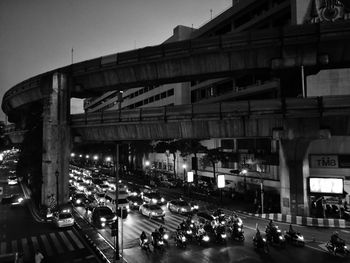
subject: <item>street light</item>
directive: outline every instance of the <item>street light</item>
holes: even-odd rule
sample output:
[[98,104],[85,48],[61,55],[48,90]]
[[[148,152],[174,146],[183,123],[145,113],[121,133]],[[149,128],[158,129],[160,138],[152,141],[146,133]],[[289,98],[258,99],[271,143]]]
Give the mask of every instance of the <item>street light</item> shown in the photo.
[[75,153],[71,153],[71,157],[75,157]]
[[58,209],[59,201],[59,190],[58,179],[59,173],[57,169],[55,173],[56,179],[56,195],[57,207]]
[[247,171],[248,173],[247,169],[243,169],[241,172],[244,176],[244,193],[246,193],[247,189],[247,184],[246,179]]
[[148,181],[149,181],[149,171],[150,161],[146,160],[145,163],[146,176]]

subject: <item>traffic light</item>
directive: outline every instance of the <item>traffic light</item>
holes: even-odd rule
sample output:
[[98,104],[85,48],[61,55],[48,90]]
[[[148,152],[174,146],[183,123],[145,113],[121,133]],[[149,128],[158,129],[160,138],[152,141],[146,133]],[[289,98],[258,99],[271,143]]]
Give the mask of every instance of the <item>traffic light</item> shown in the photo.
[[111,236],[117,236],[117,221],[114,221],[111,226],[111,231],[112,229],[111,233]]

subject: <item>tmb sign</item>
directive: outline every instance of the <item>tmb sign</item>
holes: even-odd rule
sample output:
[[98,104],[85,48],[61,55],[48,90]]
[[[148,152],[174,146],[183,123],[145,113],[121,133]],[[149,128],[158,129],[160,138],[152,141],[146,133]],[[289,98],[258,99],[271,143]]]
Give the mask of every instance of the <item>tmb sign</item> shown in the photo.
[[310,167],[315,168],[337,168],[339,167],[338,156],[339,155],[310,155]]

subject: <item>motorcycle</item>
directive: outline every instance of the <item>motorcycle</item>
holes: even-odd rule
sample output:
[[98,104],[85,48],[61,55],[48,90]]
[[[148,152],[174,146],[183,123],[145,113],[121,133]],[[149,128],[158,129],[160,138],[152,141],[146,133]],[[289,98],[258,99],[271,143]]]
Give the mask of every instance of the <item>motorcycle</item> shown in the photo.
[[336,246],[335,247],[333,243],[329,241],[326,243],[326,247],[329,253],[333,254],[335,257],[337,254],[345,256],[349,255],[350,251],[349,250],[345,244],[346,243],[339,244]]
[[155,249],[159,249],[161,251],[165,250],[164,249],[164,241],[162,237],[155,239],[152,236],[152,244],[154,248]]
[[225,244],[226,242],[227,235],[225,229],[225,227],[223,226],[220,226],[216,227],[214,231],[215,231],[216,242],[221,244]]
[[239,241],[243,241],[245,240],[243,228],[237,225],[234,225],[230,227],[229,230],[231,233],[231,239],[234,240]]
[[304,237],[298,232],[292,232],[292,233],[288,231],[287,233],[286,231],[284,236],[286,241],[294,245],[304,247],[305,245]]
[[147,253],[148,252],[151,252],[149,244],[149,240],[147,239],[142,239],[144,240],[139,239],[139,244],[141,248],[141,249],[145,249]]
[[214,213],[215,214],[213,214],[216,219],[218,220],[219,224],[225,225],[226,223],[226,217],[222,210],[221,209],[217,209]]
[[199,233],[195,236],[196,240],[197,241],[199,245],[204,246],[209,244],[210,240],[210,238],[208,234],[204,231],[201,234]]
[[256,237],[256,234],[253,238],[253,245],[256,250],[264,252],[265,254],[269,254],[269,249],[266,239],[261,237],[259,238]]
[[182,248],[186,248],[187,244],[187,240],[184,234],[182,233],[184,232],[178,232],[175,236],[175,245],[178,247]]
[[266,231],[266,237],[267,241],[273,244],[276,244],[280,246],[281,247],[285,247],[286,245],[286,240],[280,229],[279,230],[278,226],[275,226],[270,229],[271,228],[267,227],[265,233]]
[[169,236],[168,232],[165,231],[165,228],[163,231],[159,231],[161,235],[165,245],[169,246],[169,244],[168,239],[169,241]]

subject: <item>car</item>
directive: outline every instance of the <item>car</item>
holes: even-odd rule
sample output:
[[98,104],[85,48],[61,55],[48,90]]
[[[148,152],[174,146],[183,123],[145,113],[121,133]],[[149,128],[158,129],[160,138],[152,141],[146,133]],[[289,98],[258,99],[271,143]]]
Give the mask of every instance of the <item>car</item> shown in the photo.
[[161,181],[160,182],[159,184],[164,187],[171,188],[175,188],[176,186],[176,182],[166,179]]
[[139,207],[139,211],[140,211],[142,215],[146,215],[147,216],[151,219],[152,218],[161,218],[164,222],[165,215],[165,211],[163,211],[161,207],[159,205],[155,204],[143,204]]
[[95,191],[95,187],[91,186],[86,186],[84,189],[84,193],[88,196],[89,196],[93,195]]
[[180,200],[176,199],[178,200],[172,200],[168,202],[167,206],[170,212],[176,212],[182,214],[188,214],[192,212],[191,206],[185,201],[184,200]]
[[146,185],[140,187],[141,195],[145,195],[144,194],[153,192],[154,190],[150,187]]
[[192,212],[198,212],[199,208],[199,207],[198,203],[194,202],[195,201],[190,201],[189,204],[191,208]]
[[142,201],[141,197],[135,196],[129,196],[128,198],[127,196],[127,201],[128,199],[130,209],[139,209],[140,205],[144,204],[143,203],[143,199]]
[[162,198],[158,192],[149,192],[151,193],[146,193],[142,195],[143,202],[144,201],[148,203],[157,204],[162,204],[166,201],[165,200],[163,197]]
[[2,198],[2,204],[10,204],[12,206],[17,206],[23,204],[24,198],[21,194],[11,194],[13,195],[5,196]]
[[87,197],[84,193],[74,193],[72,196],[72,200],[71,198],[72,203],[76,206],[86,206],[89,202],[88,198]]
[[94,198],[97,202],[98,203],[102,203],[102,204],[106,203],[106,193],[104,192],[95,192],[94,194]]
[[74,218],[69,209],[54,213],[53,216],[52,220],[55,225],[59,228],[64,227],[69,227],[73,226],[75,221]]
[[127,191],[130,196],[139,196],[141,193],[140,189],[136,186],[132,185],[133,186],[129,186]]
[[198,212],[194,218],[193,218],[194,220],[200,222],[198,223],[203,223],[207,221],[211,222],[215,220],[216,218],[216,217],[206,212]]
[[8,185],[14,185],[18,184],[18,178],[14,175],[9,175],[8,178]]
[[106,206],[98,206],[94,208],[93,209],[90,215],[90,222],[98,228],[103,228],[107,225],[111,225],[117,218],[117,216],[113,213],[111,209]]
[[105,184],[97,184],[95,187],[98,192],[105,192],[109,190],[109,186]]

